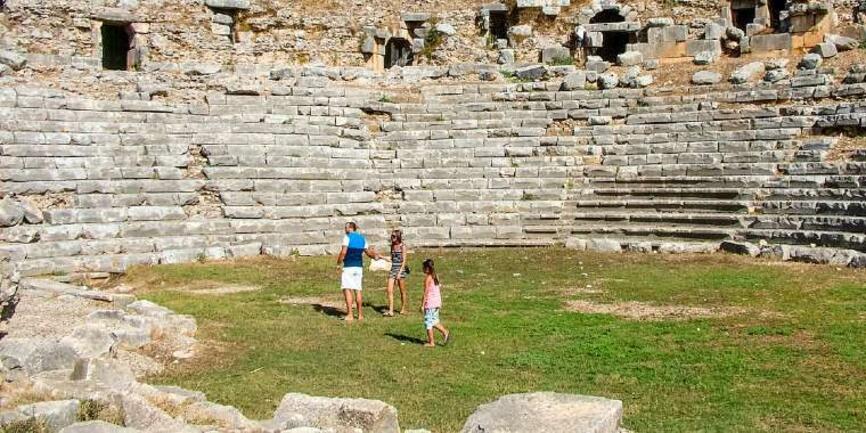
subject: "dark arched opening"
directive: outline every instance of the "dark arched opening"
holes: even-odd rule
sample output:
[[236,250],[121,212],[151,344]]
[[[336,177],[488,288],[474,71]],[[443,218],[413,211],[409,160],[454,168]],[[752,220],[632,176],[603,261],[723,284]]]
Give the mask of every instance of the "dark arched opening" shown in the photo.
[[748,8],[736,9],[732,9],[732,18],[734,26],[740,29],[745,32],[747,29],[748,24],[750,24],[754,22],[756,16],[756,12],[754,7],[746,7]]
[[780,33],[785,31],[782,21],[781,16],[782,11],[786,10],[787,4],[787,0],[768,0],[767,4],[770,17],[770,25],[774,32]]
[[384,61],[386,70],[395,66],[407,66],[412,64],[413,59],[412,46],[410,42],[403,38],[390,38],[386,44],[385,49],[385,57]]
[[609,23],[624,22],[625,18],[615,9],[607,9],[603,10],[595,15],[590,19],[590,24],[603,23]]
[[102,65],[104,69],[113,70],[128,70],[131,66],[131,58],[130,53],[133,47],[132,32],[131,26],[127,24],[116,24],[104,23],[101,27],[102,51]]
[[618,55],[626,52],[627,46],[630,40],[630,35],[626,32],[603,32],[603,43],[601,47],[596,49],[596,54],[604,60],[610,62],[616,62]]
[[[602,31],[602,46],[595,48],[594,54],[609,62],[616,62],[618,55],[624,53],[631,38],[630,33],[623,31]],[[590,20],[590,24],[594,24],[615,23],[624,22],[625,18],[615,9],[605,9],[593,16]]]
[[489,11],[490,32],[495,39],[508,39],[508,29],[509,25],[508,16],[506,11]]

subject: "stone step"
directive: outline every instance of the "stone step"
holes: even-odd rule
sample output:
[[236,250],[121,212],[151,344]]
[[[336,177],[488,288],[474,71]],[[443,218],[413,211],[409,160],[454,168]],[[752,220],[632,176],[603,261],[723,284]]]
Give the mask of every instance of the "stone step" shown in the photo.
[[732,227],[739,228],[808,230],[817,231],[866,233],[866,218],[854,216],[840,216],[794,215],[790,214],[774,215],[719,213],[652,212],[614,212],[601,211],[588,213],[577,213],[564,215],[563,219],[572,218],[579,224],[592,224],[598,221],[605,221],[624,222],[641,224],[648,223],[657,223],[669,226],[678,226],[691,227],[704,225],[722,228]]
[[584,180],[586,183],[594,185],[609,185],[626,186],[633,185],[642,186],[646,185],[661,186],[700,186],[746,188],[849,188],[866,187],[866,176],[845,174],[843,175],[798,175],[794,176],[762,175],[738,175],[709,178],[702,176],[646,176],[621,178],[613,177],[596,177]]
[[608,222],[603,225],[591,225],[576,227],[569,227],[570,236],[609,235],[619,236],[623,235],[637,237],[672,239],[699,239],[706,240],[747,239],[757,242],[761,240],[765,240],[771,243],[806,245],[814,244],[818,246],[854,249],[860,251],[866,251],[866,235],[861,234],[823,231],[776,229],[745,229],[698,227],[664,226],[657,224],[637,224]]
[[574,202],[566,202],[562,205],[566,208],[573,206],[579,209],[592,209],[602,211],[610,211],[620,209],[651,209],[666,210],[683,209],[695,212],[716,212],[720,211],[733,212],[748,212],[752,201],[746,200],[707,200],[693,199],[687,200],[665,199],[656,199],[654,195],[651,199],[632,199],[578,200]]

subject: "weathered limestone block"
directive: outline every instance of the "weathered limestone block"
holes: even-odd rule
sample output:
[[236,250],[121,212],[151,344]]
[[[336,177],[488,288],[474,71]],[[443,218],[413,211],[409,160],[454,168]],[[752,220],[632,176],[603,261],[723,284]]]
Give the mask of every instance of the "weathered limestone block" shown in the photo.
[[76,422],[78,418],[78,412],[80,404],[78,400],[64,400],[60,401],[47,401],[20,406],[15,410],[27,419],[32,418],[43,422],[50,431],[58,431]]
[[548,433],[573,432],[598,433],[617,433],[622,415],[622,403],[616,400],[576,395],[551,393],[509,394],[493,402],[480,406],[469,418],[460,433],[507,432],[525,432]]
[[291,393],[284,396],[279,406],[275,412],[273,421],[280,429],[288,429],[300,427],[315,427],[325,429],[340,429],[353,428],[364,433],[400,433],[396,409],[389,405],[378,401],[361,399],[336,399],[317,397]]
[[205,0],[205,3],[208,7],[220,9],[234,9],[245,10],[250,8],[250,0]]
[[7,50],[0,50],[0,63],[9,67],[14,71],[18,71],[24,68],[27,63],[27,58],[22,54],[13,51]]
[[81,422],[70,425],[62,429],[59,433],[140,433],[140,430],[129,428],[119,426],[102,421],[89,421],[85,422]]
[[740,67],[733,72],[731,76],[730,81],[735,84],[742,84],[754,80],[759,76],[765,72],[765,64],[762,62],[751,62]]
[[692,75],[691,81],[693,84],[704,85],[716,84],[720,82],[722,78],[720,74],[716,72],[712,71],[699,71]]

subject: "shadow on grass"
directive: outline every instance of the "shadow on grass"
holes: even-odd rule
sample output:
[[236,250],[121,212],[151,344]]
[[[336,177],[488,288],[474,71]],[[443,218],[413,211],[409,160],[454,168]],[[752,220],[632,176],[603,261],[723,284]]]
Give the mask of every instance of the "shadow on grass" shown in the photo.
[[385,335],[394,339],[401,342],[409,343],[413,344],[422,345],[427,341],[420,338],[408,336],[392,333],[386,333]]
[[332,317],[338,317],[343,318],[341,317],[347,316],[345,310],[337,308],[333,306],[320,304],[311,304],[315,311],[326,315]]

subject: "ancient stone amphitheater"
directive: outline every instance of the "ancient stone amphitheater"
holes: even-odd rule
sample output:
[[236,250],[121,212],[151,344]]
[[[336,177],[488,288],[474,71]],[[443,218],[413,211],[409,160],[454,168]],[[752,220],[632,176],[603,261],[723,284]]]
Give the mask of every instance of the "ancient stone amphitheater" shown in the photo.
[[[0,262],[4,302],[27,288],[39,293],[68,294],[73,292],[27,277],[74,273],[122,273],[128,266],[261,255],[323,254],[333,252],[343,223],[353,219],[377,243],[392,228],[401,227],[413,245],[435,247],[564,246],[604,251],[711,252],[719,250],[856,267],[866,266],[866,66],[862,65],[863,4],[792,1],[615,2],[523,1],[488,4],[470,1],[396,1],[314,2],[279,0],[6,0],[0,2]],[[80,379],[101,370],[99,364],[71,356]],[[163,318],[166,313],[139,306],[138,315]],[[162,430],[140,424],[145,431],[186,431],[174,424]],[[237,421],[238,429],[277,427]],[[190,395],[162,390],[185,402]]]

